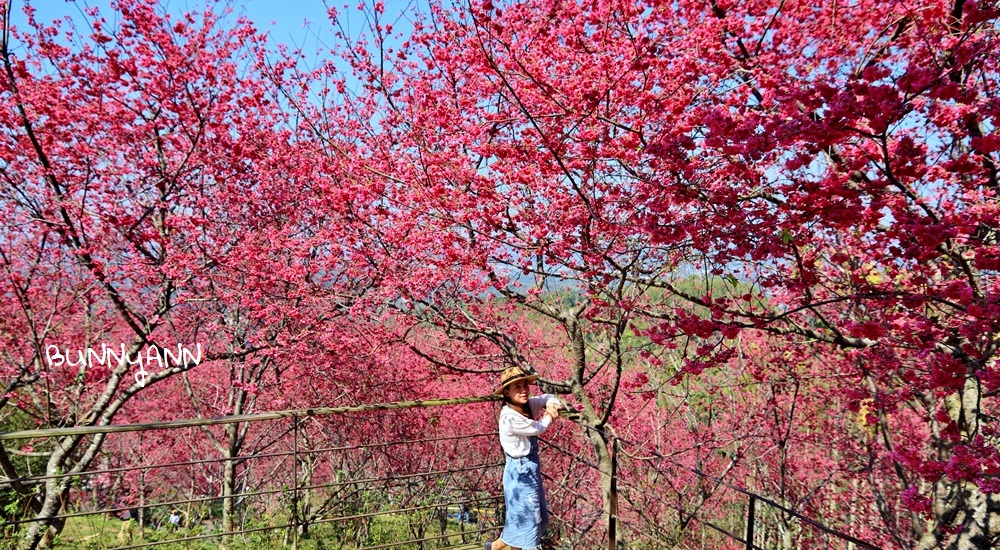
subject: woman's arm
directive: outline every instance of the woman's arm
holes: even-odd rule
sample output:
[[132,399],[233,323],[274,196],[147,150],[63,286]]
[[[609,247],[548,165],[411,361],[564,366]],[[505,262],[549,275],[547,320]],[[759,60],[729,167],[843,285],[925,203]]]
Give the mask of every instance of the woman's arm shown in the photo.
[[516,413],[505,414],[501,416],[501,429],[512,435],[531,436],[536,436],[545,432],[551,424],[553,418],[546,410],[546,414],[539,420],[532,420]]
[[550,401],[554,401],[558,402],[558,400],[554,395],[550,394],[543,394],[535,396],[529,397],[529,404],[532,411],[537,411],[545,408]]

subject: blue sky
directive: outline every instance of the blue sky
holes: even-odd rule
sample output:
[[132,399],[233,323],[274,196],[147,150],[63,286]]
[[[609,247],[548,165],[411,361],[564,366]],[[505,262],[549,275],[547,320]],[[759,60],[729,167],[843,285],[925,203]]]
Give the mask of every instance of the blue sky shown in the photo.
[[[313,54],[322,43],[333,39],[333,28],[327,16],[328,6],[336,7],[347,24],[352,35],[357,35],[364,25],[364,18],[357,8],[359,0],[349,0],[346,9],[344,0],[237,0],[215,2],[202,0],[161,0],[160,5],[168,12],[177,14],[193,10],[201,10],[206,4],[215,5],[219,11],[227,4],[231,5],[235,14],[243,14],[252,20],[260,30],[268,30],[274,42],[302,48],[305,54]],[[79,21],[82,17],[82,9],[87,6],[96,6],[111,21],[110,0],[11,0],[14,10],[11,18],[16,26],[21,26],[25,20],[21,10],[27,2],[35,7],[38,19],[46,22],[69,15]],[[410,5],[410,0],[383,0],[386,6],[385,15],[390,20]],[[371,0],[365,0],[370,6]]]

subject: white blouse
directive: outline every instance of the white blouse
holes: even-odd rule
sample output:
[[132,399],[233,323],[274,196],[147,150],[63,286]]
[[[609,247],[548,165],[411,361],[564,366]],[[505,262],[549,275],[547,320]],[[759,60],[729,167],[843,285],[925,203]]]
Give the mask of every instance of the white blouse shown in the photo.
[[[499,418],[499,436],[501,445],[505,453],[514,458],[518,458],[528,455],[530,451],[529,436],[538,436],[545,432],[550,425],[552,420],[550,416],[546,415],[540,420],[533,420],[528,418],[506,405],[501,410]],[[550,393],[530,397],[528,405],[533,414],[543,410],[548,401],[555,399]]]

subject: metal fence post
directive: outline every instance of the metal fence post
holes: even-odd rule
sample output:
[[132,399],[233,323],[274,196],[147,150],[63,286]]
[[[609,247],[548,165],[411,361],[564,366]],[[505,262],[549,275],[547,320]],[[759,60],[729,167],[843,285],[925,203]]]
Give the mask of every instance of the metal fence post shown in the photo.
[[608,536],[608,550],[616,550],[618,502],[617,493],[617,457],[618,439],[612,436],[611,455],[611,461],[609,501]]
[[748,504],[748,512],[746,528],[746,550],[754,550],[753,540],[754,534],[755,510],[755,504],[756,500],[755,496],[751,495],[750,494]]
[[292,470],[292,549],[297,550],[298,546],[298,530],[299,526],[298,505],[298,492],[297,465],[298,461],[297,448],[297,440],[298,416],[293,415],[292,420],[293,445],[292,454],[293,465]]

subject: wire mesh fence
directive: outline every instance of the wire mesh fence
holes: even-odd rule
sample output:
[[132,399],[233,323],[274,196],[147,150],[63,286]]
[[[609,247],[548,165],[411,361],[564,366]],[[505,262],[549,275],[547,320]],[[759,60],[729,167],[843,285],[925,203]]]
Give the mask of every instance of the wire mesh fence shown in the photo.
[[[59,534],[50,541],[54,548],[112,549],[153,548],[244,548],[347,549],[476,547],[498,536],[504,517],[501,477],[504,459],[496,438],[496,405],[488,397],[271,413],[159,423],[1,433],[0,444],[16,443],[40,455],[59,449],[85,449],[92,438],[104,438],[102,450],[86,471],[48,472],[27,462],[23,476],[0,478],[0,490],[16,489],[30,496],[17,501],[18,510],[6,506],[0,548],[11,547],[35,524]],[[659,549],[876,549],[871,545],[830,528],[804,514],[696,468],[594,427],[563,423],[543,437],[543,469],[550,519],[546,549],[612,548]],[[33,510],[31,494],[60,494],[56,512]],[[455,417],[478,420],[454,423]]]
[[[495,531],[502,503],[499,489],[502,460],[497,456],[469,451],[496,439],[495,433],[484,426],[439,421],[457,404],[439,404],[415,403],[409,407],[357,408],[278,415],[247,415],[237,418],[108,427],[104,430],[49,430],[3,434],[0,438],[43,454],[74,435],[76,448],[86,448],[90,438],[105,437],[101,454],[86,471],[42,474],[32,470],[14,479],[0,479],[0,491],[16,483],[23,489],[63,491],[57,514],[32,511],[30,497],[19,501],[23,509],[9,510],[2,527],[0,545],[12,547],[34,523],[60,533],[51,542],[55,548],[275,548],[439,548],[477,541]],[[457,400],[464,408],[492,406],[479,400]],[[478,416],[486,422],[493,414],[486,408]]]
[[566,514],[575,516],[560,518],[573,525],[564,548],[705,549],[809,550],[816,549],[876,550],[876,546],[839,531],[774,500],[754,493],[727,480],[623,438],[583,425],[584,430],[599,434],[610,450],[601,460],[583,443],[564,440],[546,440],[550,461],[561,462],[560,468],[573,472],[570,483],[552,478],[552,489]]

